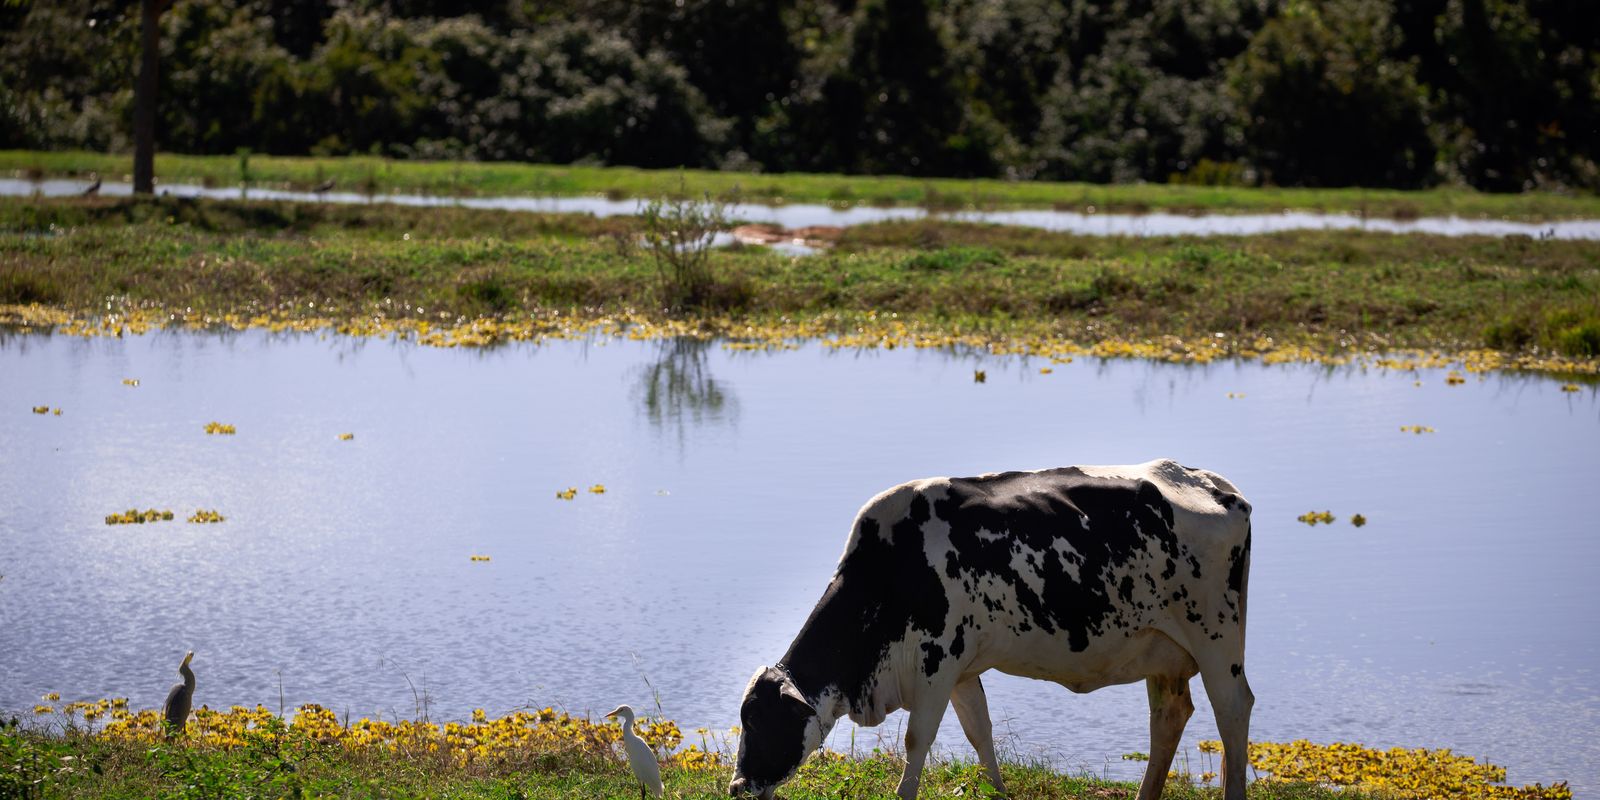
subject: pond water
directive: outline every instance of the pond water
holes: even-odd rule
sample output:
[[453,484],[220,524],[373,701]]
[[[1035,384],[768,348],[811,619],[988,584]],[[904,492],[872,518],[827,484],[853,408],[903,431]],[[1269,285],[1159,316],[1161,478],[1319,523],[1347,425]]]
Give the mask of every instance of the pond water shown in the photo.
[[[1519,235],[1541,238],[1600,240],[1600,220],[1568,220],[1534,223],[1455,217],[1431,217],[1403,220],[1298,211],[1262,214],[1085,213],[1045,209],[940,211],[916,207],[833,206],[818,204],[757,205],[743,204],[730,207],[732,218],[780,225],[786,227],[831,226],[844,227],[883,221],[934,218],[965,222],[1019,226],[1091,236],[1166,236],[1257,235],[1293,230],[1353,230],[1406,234],[1506,236]],[[243,198],[303,202],[364,203],[379,202],[418,206],[448,206],[550,213],[585,213],[600,217],[638,214],[639,199],[612,200],[599,196],[549,197],[456,197],[392,194],[371,195],[349,192],[315,193],[269,189],[209,188],[194,185],[162,184],[157,191],[177,196],[235,200]],[[83,192],[87,181],[0,179],[0,195],[72,196]],[[131,184],[106,182],[100,192],[114,196],[130,196]]]
[[[826,585],[857,507],[882,488],[916,477],[1074,464],[1131,463],[1165,455],[1228,475],[1255,505],[1248,671],[1257,696],[1254,737],[1451,748],[1508,766],[1512,783],[1569,779],[1581,794],[1600,788],[1600,580],[1600,538],[1590,502],[1600,481],[1600,395],[1545,378],[1497,375],[1448,386],[1444,374],[1229,362],[1200,366],[1081,359],[1068,364],[938,351],[844,351],[812,343],[787,352],[737,352],[712,343],[591,338],[472,351],[427,349],[392,341],[254,331],[232,334],[166,332],[113,340],[13,334],[0,340],[0,707],[25,713],[48,690],[68,700],[127,695],[135,707],[158,707],[184,650],[196,650],[197,701],[214,706],[318,702],[344,714],[463,719],[478,705],[496,715],[525,705],[601,713],[620,702],[662,710],[689,731],[735,725],[739,695],[753,670],[778,659]],[[1055,685],[992,674],[986,677],[997,733],[1012,754],[1049,758],[1060,768],[1135,779],[1142,767],[1119,756],[1148,749],[1144,690],[1132,685],[1077,696]],[[1195,680],[1197,711],[1184,740],[1191,766],[1200,772],[1195,740],[1215,737],[1215,722]],[[102,517],[135,506],[173,509],[175,522],[108,527]],[[834,746],[867,748],[899,730],[900,713],[879,729],[838,728]],[[939,747],[959,754],[966,745],[950,714]],[[221,511],[222,525],[184,524],[197,507]],[[1324,508],[1340,520],[1312,528],[1294,518]],[[211,420],[236,425],[235,436],[206,436]],[[1437,433],[1400,433],[1416,423]]]

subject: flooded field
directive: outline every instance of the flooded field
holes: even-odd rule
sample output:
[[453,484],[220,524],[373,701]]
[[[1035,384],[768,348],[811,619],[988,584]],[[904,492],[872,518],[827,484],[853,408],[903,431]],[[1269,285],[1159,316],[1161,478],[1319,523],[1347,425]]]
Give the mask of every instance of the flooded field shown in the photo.
[[[797,228],[816,226],[842,227],[894,220],[936,219],[1026,227],[1091,236],[1223,236],[1256,235],[1295,230],[1355,230],[1384,233],[1460,236],[1522,236],[1557,239],[1600,240],[1600,220],[1566,220],[1536,223],[1455,217],[1426,217],[1404,220],[1339,213],[1294,212],[1245,214],[1103,213],[1045,209],[1003,210],[933,210],[917,207],[836,206],[796,203],[781,205],[740,204],[729,207],[730,218]],[[639,214],[640,199],[609,199],[603,196],[539,197],[457,197],[393,194],[371,195],[348,191],[313,192],[272,189],[211,188],[194,185],[172,184],[158,187],[159,193],[185,197],[343,203],[389,203],[413,206],[440,206],[550,213],[583,213],[601,217]],[[89,182],[59,179],[36,181],[0,178],[0,196],[74,196],[82,193]],[[110,196],[131,196],[131,184],[108,182],[98,191]]]
[[[478,705],[495,715],[525,705],[601,713],[622,702],[665,712],[688,731],[734,725],[739,694],[756,666],[776,661],[823,590],[857,507],[882,488],[920,476],[1170,457],[1228,475],[1256,506],[1248,671],[1258,699],[1252,737],[1452,748],[1509,767],[1511,784],[1570,780],[1579,797],[1600,788],[1600,643],[1597,523],[1587,503],[1600,483],[1600,394],[1547,378],[1493,375],[1452,386],[1443,370],[1408,372],[1231,362],[1197,366],[1083,359],[1065,363],[918,350],[741,352],[704,342],[596,338],[466,351],[313,334],[172,332],[110,340],[34,335],[0,338],[0,711],[25,713],[48,690],[67,700],[127,695],[135,707],[159,706],[184,650],[195,649],[196,705],[324,703],[340,715],[463,719]],[[1143,766],[1119,756],[1148,748],[1143,688],[1117,687],[1081,697],[1049,684],[993,675],[986,678],[997,734],[1011,752],[1114,777],[1137,777]],[[880,729],[838,728],[832,745],[867,749],[898,730],[899,714]],[[1216,735],[1209,708],[1199,696],[1185,745]],[[108,526],[106,516],[155,507],[175,519]],[[950,714],[938,745],[959,753],[965,744]],[[1335,521],[1308,527],[1295,518],[1327,510]],[[186,523],[201,510],[223,517],[220,523]]]

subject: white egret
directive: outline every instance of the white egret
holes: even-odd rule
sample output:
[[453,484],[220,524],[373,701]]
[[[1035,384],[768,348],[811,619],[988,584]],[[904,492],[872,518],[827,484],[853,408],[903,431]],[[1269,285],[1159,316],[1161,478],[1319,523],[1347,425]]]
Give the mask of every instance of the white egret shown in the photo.
[[607,714],[607,718],[621,718],[621,723],[624,746],[632,772],[641,785],[641,798],[645,798],[645,790],[649,789],[657,798],[663,795],[664,789],[655,753],[633,730],[635,714],[631,707],[623,704]]
[[165,702],[163,711],[167,727],[167,737],[171,739],[184,733],[187,719],[190,712],[195,685],[195,677],[189,665],[194,653],[189,651],[181,663],[178,671],[183,678],[182,683],[174,684],[170,690]]

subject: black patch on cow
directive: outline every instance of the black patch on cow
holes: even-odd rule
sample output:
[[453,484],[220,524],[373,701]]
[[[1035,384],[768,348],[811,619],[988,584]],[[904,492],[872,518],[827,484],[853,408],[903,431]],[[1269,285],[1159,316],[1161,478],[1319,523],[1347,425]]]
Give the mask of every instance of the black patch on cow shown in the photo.
[[1125,603],[1133,603],[1133,598],[1132,594],[1134,586],[1132,578],[1128,575],[1124,575],[1121,580],[1118,587],[1118,594],[1121,600]]
[[1176,573],[1176,563],[1173,559],[1169,558],[1166,561],[1165,568],[1161,574],[1162,580],[1170,580]]
[[[1074,467],[1036,472],[1014,472],[950,481],[948,497],[935,503],[936,516],[950,524],[950,539],[962,574],[990,576],[1010,588],[1021,608],[1009,610],[1046,632],[1064,632],[1073,651],[1086,650],[1091,639],[1104,632],[1117,609],[1121,583],[1107,584],[1113,571],[1149,554],[1160,553],[1171,561],[1187,556],[1173,532],[1173,510],[1156,485],[1141,479],[1091,477]],[[1043,592],[1035,592],[1013,566],[1012,549],[1019,545],[1039,555],[1031,565]],[[1076,579],[1055,544],[1062,541],[1081,558]],[[1144,579],[1154,588],[1155,581],[1147,574]]]
[[965,623],[956,625],[953,639],[949,649],[950,655],[954,658],[959,658],[964,651],[964,635]]
[[924,673],[930,677],[936,673],[944,658],[944,648],[937,643],[933,642],[924,642],[921,646],[925,653],[924,662]]
[[743,729],[738,757],[738,773],[757,785],[774,785],[788,777],[808,755],[805,751],[805,732],[815,712],[790,697],[782,695],[779,674],[770,670],[752,685],[740,708],[740,721]]
[[1239,664],[1233,664],[1231,667],[1231,674],[1235,677],[1239,677],[1242,673],[1242,666]]
[[1246,566],[1251,544],[1251,532],[1247,531],[1244,543],[1242,548],[1236,546],[1230,549],[1230,569],[1228,579],[1228,588],[1237,595],[1242,592],[1244,583]]
[[854,711],[864,711],[872,693],[874,676],[891,647],[915,631],[930,639],[943,636],[950,607],[941,578],[925,554],[922,524],[931,518],[929,501],[920,494],[911,500],[905,517],[891,522],[889,542],[880,537],[881,523],[867,514],[859,518],[854,547],[840,564],[825,593],[780,663],[788,669],[797,686],[810,697],[829,686],[837,687]]

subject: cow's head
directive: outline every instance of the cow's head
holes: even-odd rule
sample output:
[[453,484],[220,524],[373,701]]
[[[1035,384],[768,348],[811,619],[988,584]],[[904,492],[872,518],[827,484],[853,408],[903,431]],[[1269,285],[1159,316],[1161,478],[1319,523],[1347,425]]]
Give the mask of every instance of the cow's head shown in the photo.
[[819,747],[825,732],[817,710],[783,670],[763,666],[755,674],[744,693],[740,711],[741,730],[735,775],[729,787],[730,795],[755,795],[765,799],[770,798],[777,787],[791,777],[808,755]]

